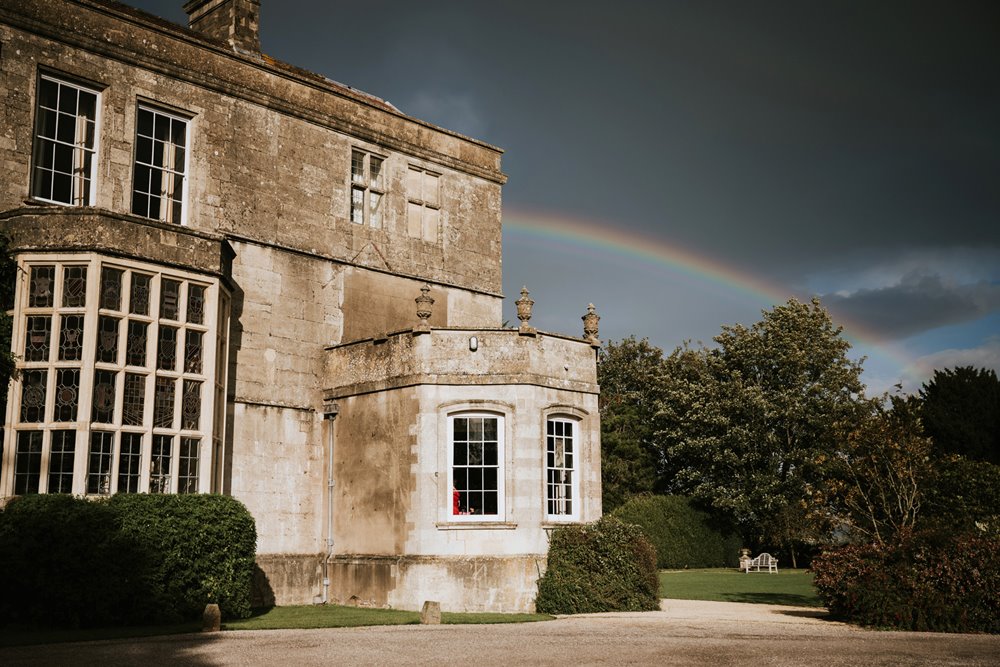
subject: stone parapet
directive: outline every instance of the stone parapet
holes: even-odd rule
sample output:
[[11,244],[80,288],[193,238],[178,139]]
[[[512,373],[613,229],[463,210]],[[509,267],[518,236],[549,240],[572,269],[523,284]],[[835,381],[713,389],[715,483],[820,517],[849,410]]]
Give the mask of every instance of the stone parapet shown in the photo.
[[597,395],[598,391],[593,347],[587,341],[543,333],[527,336],[511,329],[480,329],[434,328],[428,332],[406,331],[327,348],[325,398],[330,399],[423,384],[472,385],[533,385]]

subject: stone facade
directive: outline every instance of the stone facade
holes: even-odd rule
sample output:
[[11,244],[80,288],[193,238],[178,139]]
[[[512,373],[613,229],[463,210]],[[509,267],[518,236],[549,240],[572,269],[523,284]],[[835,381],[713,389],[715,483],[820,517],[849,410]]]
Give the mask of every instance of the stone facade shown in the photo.
[[[4,97],[1,145],[0,221],[21,268],[13,312],[20,379],[12,384],[5,421],[0,496],[29,493],[212,492],[231,494],[246,504],[257,521],[262,598],[290,604],[325,600],[418,609],[425,599],[441,600],[444,609],[531,609],[536,578],[544,566],[547,528],[561,521],[591,521],[600,515],[600,464],[594,341],[501,328],[501,150],[407,116],[383,100],[271,59],[259,51],[257,0],[191,0],[188,29],[103,0],[8,0],[0,6],[0,95]],[[424,286],[434,305],[422,324],[414,301]],[[474,426],[493,435],[455,441],[455,430]],[[502,456],[493,462],[457,460],[459,444],[474,456]]]

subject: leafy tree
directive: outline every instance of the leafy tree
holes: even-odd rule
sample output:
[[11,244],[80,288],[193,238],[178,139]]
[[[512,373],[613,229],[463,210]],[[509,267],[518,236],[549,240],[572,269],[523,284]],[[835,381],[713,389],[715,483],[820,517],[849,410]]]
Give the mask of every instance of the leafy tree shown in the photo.
[[933,440],[937,451],[942,454],[958,454],[972,460],[987,461],[993,464],[1000,464],[1000,382],[994,370],[978,369],[969,366],[945,370],[936,370],[931,380],[923,385],[919,393],[923,403],[923,421],[926,432]]
[[604,512],[608,513],[634,496],[652,492],[657,479],[658,461],[655,433],[657,429],[656,416],[656,400],[663,363],[662,350],[650,344],[647,339],[637,340],[630,336],[619,343],[609,342],[601,351],[598,367],[598,378],[601,386],[600,405],[602,440],[602,475]]
[[934,460],[935,475],[925,492],[926,500],[923,511],[924,523],[935,529],[946,528],[954,532],[1000,536],[1000,466],[982,461],[971,461],[955,455]]
[[665,462],[670,490],[691,495],[721,516],[729,516],[749,541],[782,545],[792,551],[793,541],[786,528],[795,521],[775,522],[774,517],[794,518],[793,505],[805,503],[801,511],[812,517],[822,490],[827,464],[836,455],[841,437],[860,418],[864,404],[861,363],[848,359],[850,346],[817,299],[805,304],[793,299],[763,314],[763,319],[749,328],[740,325],[724,326],[714,349],[681,347],[667,358],[658,415],[663,424],[659,435],[665,447]]
[[893,397],[888,405],[882,400],[871,401],[872,410],[860,424],[850,432],[833,466],[831,502],[837,513],[853,533],[867,541],[884,546],[917,528],[927,489],[934,479],[934,468],[931,457],[931,441],[923,433],[919,418],[919,401],[913,397]]

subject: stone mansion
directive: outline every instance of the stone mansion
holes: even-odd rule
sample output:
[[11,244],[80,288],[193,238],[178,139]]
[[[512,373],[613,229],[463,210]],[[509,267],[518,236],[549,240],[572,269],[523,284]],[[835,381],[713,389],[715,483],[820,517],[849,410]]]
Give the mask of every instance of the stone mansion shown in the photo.
[[184,28],[110,0],[4,0],[0,5],[0,160],[0,226],[18,263],[12,348],[19,366],[4,415],[0,502],[24,494],[223,493],[241,500],[257,520],[260,577],[279,604],[326,602],[417,609],[423,600],[440,600],[444,610],[533,610],[537,577],[544,571],[549,529],[567,522],[590,522],[602,515],[595,326],[582,338],[535,331],[526,316],[519,329],[501,325],[501,150],[408,116],[386,101],[270,58],[259,50],[259,0],[192,0],[184,6],[190,24]]

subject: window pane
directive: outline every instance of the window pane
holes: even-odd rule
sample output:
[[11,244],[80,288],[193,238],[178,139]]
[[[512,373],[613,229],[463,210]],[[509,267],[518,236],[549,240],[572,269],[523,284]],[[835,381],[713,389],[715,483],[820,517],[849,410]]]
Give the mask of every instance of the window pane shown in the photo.
[[188,285],[187,315],[187,322],[197,324],[203,324],[204,320],[205,290],[204,286],[194,285]]
[[122,433],[119,460],[118,493],[135,493],[139,492],[140,470],[143,434],[133,433]]
[[49,468],[48,493],[71,493],[72,489],[75,452],[76,432],[71,430],[58,430],[52,432],[52,437]]
[[128,323],[128,330],[126,356],[126,364],[133,366],[146,366],[147,360],[147,333],[148,325],[147,323],[130,320]]
[[123,271],[108,267],[103,267],[101,278],[100,308],[112,310],[121,310],[121,291]]
[[351,221],[355,223],[362,224],[364,221],[364,189],[358,188],[352,188],[351,209]]
[[26,323],[26,333],[24,353],[24,361],[31,362],[48,361],[50,348],[51,316],[28,316]]
[[370,187],[380,190],[383,188],[382,181],[382,170],[383,160],[374,156],[370,156]]
[[94,389],[92,400],[92,421],[99,423],[109,424],[113,422],[116,390],[116,373],[104,370],[95,370]]
[[151,276],[143,274],[133,273],[131,280],[130,303],[130,312],[134,314],[145,315],[149,315],[149,300]]
[[170,472],[172,440],[172,436],[156,435],[153,439],[153,444],[150,465],[149,493],[161,494],[170,492]]
[[56,373],[56,385],[53,421],[62,422],[75,421],[77,417],[77,411],[79,396],[80,370],[76,368],[59,368]]
[[202,373],[202,363],[203,333],[198,331],[188,330],[186,333],[184,370],[188,373]]
[[202,383],[196,381],[184,380],[183,387],[182,410],[182,428],[187,429],[196,430],[200,428],[201,402],[201,391]]
[[98,319],[97,345],[96,347],[95,358],[97,362],[114,364],[118,362],[118,355],[119,319],[101,315]]
[[123,398],[122,421],[123,425],[142,426],[144,421],[145,389],[146,376],[138,374],[126,373],[124,383]]
[[32,266],[31,273],[29,291],[29,307],[52,307],[53,303],[53,291],[55,270],[55,266]]
[[40,480],[42,445],[43,432],[39,431],[23,431],[18,433],[17,446],[15,452],[14,495],[38,494]]
[[63,307],[85,307],[87,267],[70,266],[64,268],[64,279],[62,303]]
[[365,183],[364,172],[364,153],[356,151],[352,151],[351,171],[352,177],[352,182],[361,183]]
[[179,454],[178,493],[198,493],[198,478],[199,458],[200,440],[195,438],[181,438],[181,444]]
[[178,281],[164,278],[161,282],[160,309],[160,317],[164,319],[178,320],[178,314],[180,283]]
[[155,385],[154,404],[154,427],[165,428],[169,428],[173,427],[174,419],[175,380],[169,378],[157,377]]
[[59,360],[70,361],[80,360],[82,356],[84,315],[63,315],[61,318],[61,325],[59,355]]
[[23,372],[20,421],[26,423],[37,423],[44,421],[48,370],[28,370]]
[[159,329],[157,360],[157,369],[173,371],[176,369],[177,347],[177,328],[161,325]]
[[114,433],[95,431],[91,435],[90,455],[89,453],[86,493],[91,494],[108,495],[111,491],[111,468],[114,437]]

